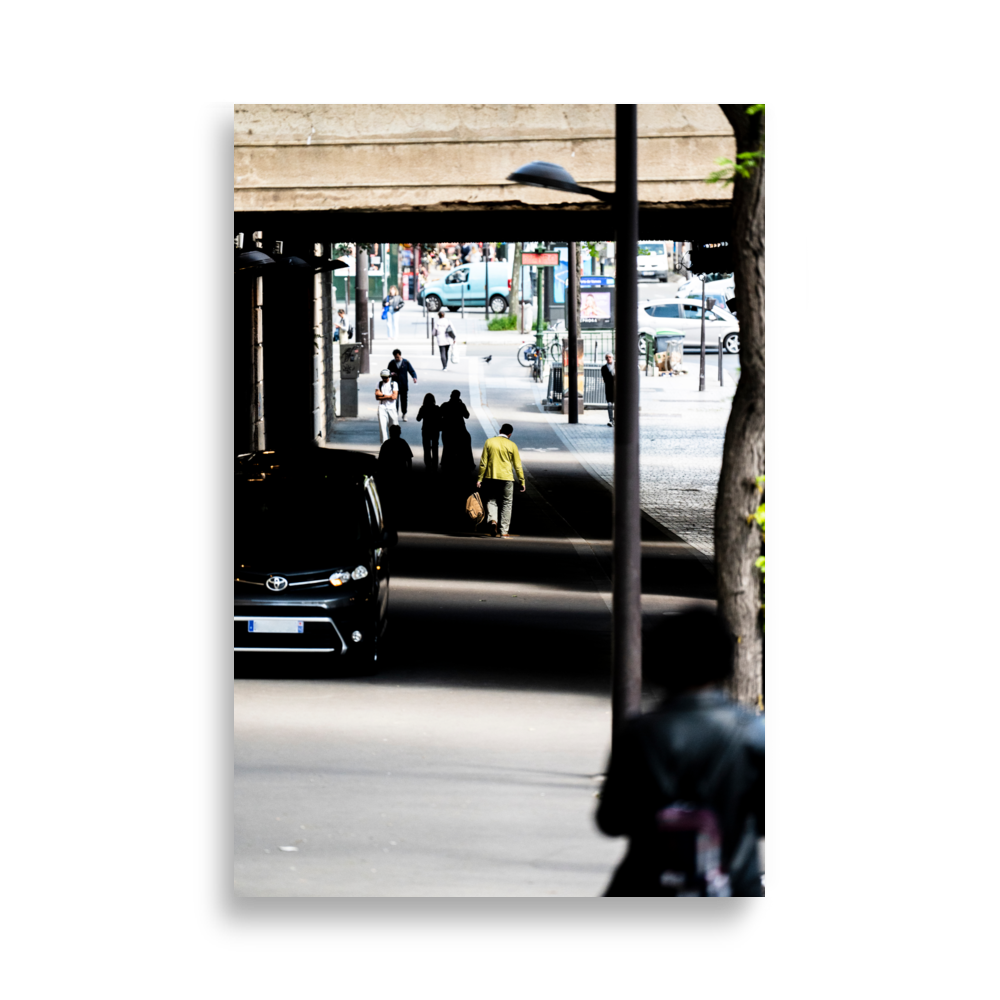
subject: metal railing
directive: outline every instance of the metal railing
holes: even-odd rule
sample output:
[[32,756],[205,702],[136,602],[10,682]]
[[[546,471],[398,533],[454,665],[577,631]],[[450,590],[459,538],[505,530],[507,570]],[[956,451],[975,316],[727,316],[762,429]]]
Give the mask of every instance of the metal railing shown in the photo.
[[[585,363],[583,367],[584,379],[584,398],[583,402],[585,408],[604,408],[606,403],[603,380],[600,373],[601,364]],[[553,365],[549,371],[547,402],[553,405],[561,405],[563,397],[563,368],[559,365]]]

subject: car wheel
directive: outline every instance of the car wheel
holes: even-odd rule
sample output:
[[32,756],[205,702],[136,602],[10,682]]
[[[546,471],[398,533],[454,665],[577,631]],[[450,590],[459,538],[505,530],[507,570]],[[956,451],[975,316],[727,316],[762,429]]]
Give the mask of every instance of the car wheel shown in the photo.
[[490,298],[490,309],[493,313],[498,314],[507,310],[507,300],[502,295],[496,294]]
[[425,302],[426,308],[431,312],[436,312],[440,311],[442,304],[441,299],[437,296],[432,294],[425,297]]
[[666,283],[668,281],[668,277],[664,276],[662,276],[657,279],[662,283]]
[[724,353],[733,354],[739,354],[739,334],[734,332],[726,335],[723,339],[723,347]]

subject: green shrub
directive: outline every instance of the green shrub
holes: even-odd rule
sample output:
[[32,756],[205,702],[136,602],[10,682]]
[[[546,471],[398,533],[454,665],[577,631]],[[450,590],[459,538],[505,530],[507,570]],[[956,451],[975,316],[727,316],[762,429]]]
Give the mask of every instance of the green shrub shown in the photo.
[[490,319],[488,323],[488,330],[493,331],[501,331],[516,330],[518,327],[518,322],[516,314],[509,312],[504,314]]

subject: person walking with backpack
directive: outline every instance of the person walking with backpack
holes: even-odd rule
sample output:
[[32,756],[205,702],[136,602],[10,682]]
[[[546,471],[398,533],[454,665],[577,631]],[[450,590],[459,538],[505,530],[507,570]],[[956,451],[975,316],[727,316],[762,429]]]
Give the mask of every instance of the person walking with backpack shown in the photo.
[[518,449],[511,439],[513,428],[511,424],[506,423],[501,426],[499,435],[488,439],[484,444],[479,467],[476,486],[482,490],[483,498],[486,502],[486,515],[491,534],[495,537],[508,537],[514,488],[515,473],[522,493],[526,489],[524,472],[522,467]]
[[406,421],[408,385],[410,375],[415,386],[417,382],[417,375],[410,362],[402,357],[402,352],[396,348],[393,352],[393,360],[389,362],[387,367],[390,372],[398,392],[397,409],[402,421]]
[[395,339],[397,332],[397,313],[403,306],[403,301],[398,291],[398,287],[394,285],[390,287],[388,294],[383,299],[383,310],[382,317],[387,323],[387,339]]
[[433,318],[432,333],[438,347],[443,371],[447,369],[449,350],[456,340],[454,332],[450,324],[445,323],[445,310],[439,310],[438,316]]
[[663,617],[643,641],[643,678],[666,689],[666,697],[653,712],[626,720],[614,734],[612,751],[596,817],[598,828],[608,836],[628,836],[630,845],[604,896],[763,896],[758,841],[764,834],[764,718],[731,701],[723,686],[732,676],[735,641],[720,617],[706,609]]
[[380,374],[381,382],[376,386],[375,395],[377,403],[377,412],[380,434],[380,443],[385,443],[389,436],[389,428],[399,424],[396,408],[397,392],[396,385],[392,379],[392,373],[387,369],[383,369]]

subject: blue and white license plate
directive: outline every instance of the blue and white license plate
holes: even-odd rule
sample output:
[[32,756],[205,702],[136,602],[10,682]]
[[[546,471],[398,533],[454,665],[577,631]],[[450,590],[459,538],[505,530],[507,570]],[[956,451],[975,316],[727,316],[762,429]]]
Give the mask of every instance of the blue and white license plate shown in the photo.
[[278,633],[287,634],[304,633],[304,621],[285,618],[265,618],[263,619],[252,619],[248,621],[248,631],[255,633]]

